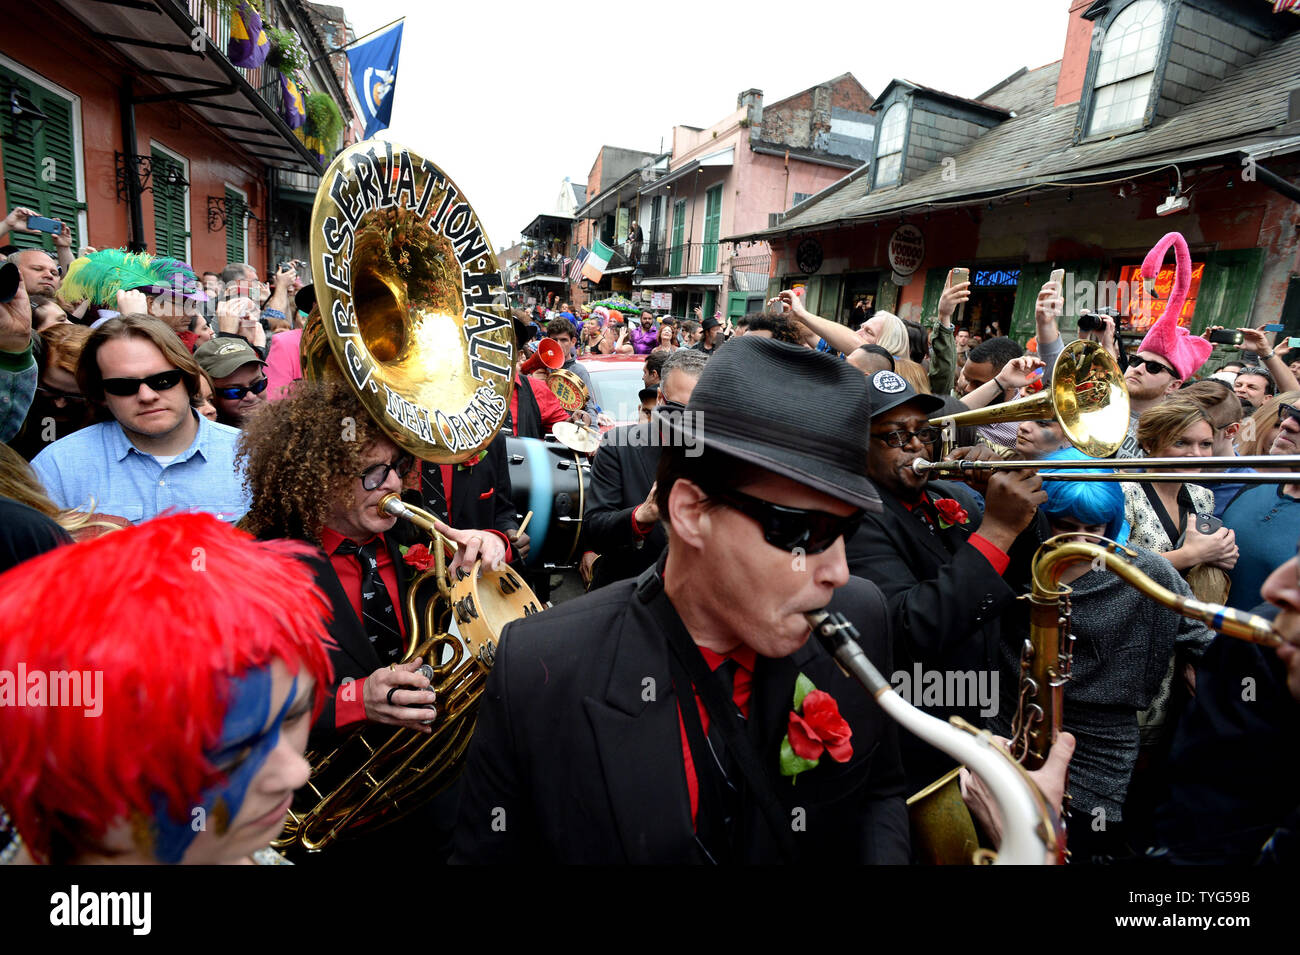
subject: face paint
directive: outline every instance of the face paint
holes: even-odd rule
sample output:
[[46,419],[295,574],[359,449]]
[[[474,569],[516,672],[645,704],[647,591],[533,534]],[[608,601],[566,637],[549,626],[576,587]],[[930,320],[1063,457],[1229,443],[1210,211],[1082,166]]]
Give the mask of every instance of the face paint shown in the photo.
[[269,666],[248,671],[243,677],[230,682],[230,699],[219,742],[206,758],[225,773],[225,777],[202,794],[199,812],[190,811],[189,817],[178,821],[172,818],[162,800],[158,801],[154,822],[157,834],[153,855],[163,864],[178,864],[199,832],[210,823],[220,836],[238,815],[250,784],[278,742],[284,718],[296,699],[298,681],[295,677],[282,707],[269,727],[263,732],[271,702],[272,677]]

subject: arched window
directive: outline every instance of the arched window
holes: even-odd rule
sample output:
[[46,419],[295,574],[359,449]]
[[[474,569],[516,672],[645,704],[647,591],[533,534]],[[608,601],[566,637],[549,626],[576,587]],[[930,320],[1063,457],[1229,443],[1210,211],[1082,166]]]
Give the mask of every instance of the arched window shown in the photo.
[[899,181],[908,112],[907,107],[902,103],[896,103],[886,111],[880,125],[877,150],[875,185],[879,186],[893,184]]
[[1138,0],[1122,11],[1114,20],[1106,32],[1093,83],[1094,89],[1091,120],[1088,127],[1088,135],[1139,126],[1143,119],[1150,97],[1165,18],[1165,5],[1159,0]]

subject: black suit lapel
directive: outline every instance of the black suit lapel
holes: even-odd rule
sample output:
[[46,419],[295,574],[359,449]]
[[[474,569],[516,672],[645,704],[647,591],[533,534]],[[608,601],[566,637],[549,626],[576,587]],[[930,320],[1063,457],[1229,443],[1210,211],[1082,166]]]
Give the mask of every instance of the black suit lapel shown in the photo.
[[[382,665],[377,653],[366,635],[364,628],[338,578],[329,559],[323,554],[307,558],[316,573],[316,582],[333,609],[333,618],[329,626],[329,633],[337,647],[331,654],[341,653],[347,656],[356,666],[361,674],[370,674]],[[335,670],[342,669],[336,664]]]
[[667,645],[660,634],[672,622],[659,619],[649,606],[634,598],[630,603],[613,657],[613,665],[603,700],[591,697],[583,699],[599,756],[605,789],[628,863],[679,863],[700,861],[690,813],[680,735],[677,700],[669,670]]
[[918,540],[936,559],[939,564],[947,564],[952,558],[952,554],[939,537],[937,532],[933,533],[924,526],[923,519],[913,514],[893,495],[885,494],[882,498],[885,514],[902,528],[901,540],[909,539]]

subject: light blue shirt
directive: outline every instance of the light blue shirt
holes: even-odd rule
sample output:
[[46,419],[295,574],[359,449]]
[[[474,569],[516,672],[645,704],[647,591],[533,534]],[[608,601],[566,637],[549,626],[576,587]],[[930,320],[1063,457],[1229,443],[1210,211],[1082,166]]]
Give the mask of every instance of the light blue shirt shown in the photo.
[[193,443],[164,468],[153,456],[134,448],[117,421],[96,424],[68,435],[47,447],[30,463],[53,501],[61,509],[90,510],[120,516],[134,523],[150,519],[167,510],[209,512],[223,521],[237,522],[249,508],[249,498],[235,464],[235,451],[239,430],[195,414],[199,425]]

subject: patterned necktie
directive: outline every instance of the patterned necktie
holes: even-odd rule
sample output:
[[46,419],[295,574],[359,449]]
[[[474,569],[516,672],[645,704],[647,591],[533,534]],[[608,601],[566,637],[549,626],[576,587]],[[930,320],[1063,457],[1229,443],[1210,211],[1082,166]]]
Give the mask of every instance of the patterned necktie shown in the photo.
[[383,662],[400,661],[403,648],[403,642],[392,599],[379,571],[376,554],[380,542],[372,541],[363,546],[345,538],[334,553],[356,556],[361,568],[361,610],[363,626],[368,637]]

